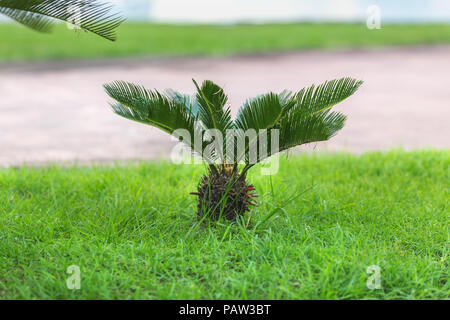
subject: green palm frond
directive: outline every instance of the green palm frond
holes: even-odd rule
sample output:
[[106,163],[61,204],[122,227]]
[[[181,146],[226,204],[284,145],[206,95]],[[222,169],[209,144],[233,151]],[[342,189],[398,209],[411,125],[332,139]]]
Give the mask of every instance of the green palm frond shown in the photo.
[[115,13],[111,13],[112,5],[95,0],[0,0],[0,14],[3,14],[35,30],[42,32],[47,32],[51,30],[55,20],[60,20],[73,24],[83,30],[91,32],[114,42],[116,38],[114,30],[125,20],[121,16]]
[[194,116],[198,118],[199,114],[200,106],[198,101],[195,96],[191,96],[187,94],[183,94],[179,92],[172,89],[166,89],[165,92],[166,96],[178,103],[181,104],[185,105],[186,109],[190,110],[190,113]]
[[[363,82],[350,78],[342,78],[338,80],[327,81],[317,86],[313,85],[300,91],[293,95],[290,91],[285,91],[278,95],[272,94],[263,96],[246,103],[239,111],[236,123],[241,128],[267,129],[268,152],[267,157],[287,149],[303,144],[328,140],[338,132],[345,124],[345,116],[336,112],[331,112],[332,107],[352,95],[360,86]],[[270,150],[271,129],[279,129],[279,150]],[[248,159],[247,151],[239,160],[243,158]]]
[[[270,132],[267,133],[267,130],[273,129],[276,125],[286,114],[295,103],[295,102],[290,91],[285,90],[280,94],[276,94],[271,92],[246,101],[244,105],[239,109],[237,117],[235,121],[236,127],[242,130],[240,133],[245,132],[250,129],[254,129],[256,132],[256,137],[247,143],[246,144],[244,152],[238,155],[236,161],[238,162],[244,158],[248,163],[249,151],[250,148],[257,148],[258,143],[262,133],[268,134],[267,138],[270,138]],[[232,147],[233,141],[227,141],[227,148]]]
[[[225,107],[228,98],[221,87],[209,80],[205,80],[200,88],[195,79],[192,79],[197,89],[197,93],[195,99],[199,117],[205,129],[209,130],[214,129],[222,133],[223,138],[228,129],[232,129],[234,125],[231,115],[231,109]],[[211,137],[210,138],[214,144],[215,150],[219,151],[215,155],[222,163],[225,161],[224,157],[224,153],[226,149],[226,139],[224,138],[222,142],[218,141]]]
[[240,108],[235,122],[237,127],[245,131],[251,128],[259,130],[269,128],[275,125],[281,117],[283,109],[283,105],[278,95],[271,92],[270,93],[256,97],[256,98],[247,100],[243,107]]
[[[141,86],[122,81],[116,81],[109,84],[103,85],[109,96],[118,102],[111,105],[114,112],[122,117],[159,128],[169,134],[173,135],[175,130],[183,129],[189,132],[191,139],[187,140],[183,140],[192,150],[201,154],[206,142],[199,145],[194,144],[196,135],[202,137],[204,130],[198,125],[198,117],[193,114],[189,105],[177,95],[173,96],[161,93],[155,90],[148,90]],[[208,163],[215,159],[207,158]]]
[[[328,140],[336,134],[345,125],[346,116],[337,112],[330,112],[326,114],[314,114],[307,116],[297,118],[294,114],[285,118],[280,122],[279,131],[279,139],[280,143],[278,152],[284,151],[293,147],[308,143]],[[270,151],[269,156],[273,154]]]
[[119,103],[111,103],[111,107],[115,113],[127,119],[135,121],[146,124],[151,124],[148,120],[148,114],[138,109],[134,109],[126,106]]
[[276,126],[280,131],[280,151],[286,150],[295,146],[307,143],[325,141],[334,136],[345,125],[346,116],[340,113],[331,111],[332,107],[352,95],[361,86],[363,82],[350,78],[342,78],[338,80],[327,81],[316,87],[313,85],[297,93],[292,99],[297,102],[290,108],[285,117],[284,116]]
[[199,118],[207,129],[216,129],[222,132],[233,127],[233,122],[231,118],[231,113],[230,109],[225,107],[225,105],[228,100],[227,96],[219,86],[211,81],[207,80],[203,82],[201,88],[193,78],[193,81],[197,89],[196,100],[198,101],[199,111]]
[[326,81],[318,86],[312,85],[309,87],[303,89],[295,95],[297,101],[295,109],[300,112],[306,114],[314,113],[324,111],[331,108],[335,105],[352,95],[362,85],[363,81],[361,81],[347,77],[336,80]]
[[[178,103],[178,101],[171,100],[165,95],[155,90],[154,91],[148,90],[143,87],[122,81],[116,81],[112,83],[104,85],[106,92],[121,105],[121,109],[114,109],[120,112],[119,114],[140,122],[144,122],[171,134],[178,129],[193,129],[196,118],[192,117],[185,105]],[[121,110],[127,110],[126,114]]]

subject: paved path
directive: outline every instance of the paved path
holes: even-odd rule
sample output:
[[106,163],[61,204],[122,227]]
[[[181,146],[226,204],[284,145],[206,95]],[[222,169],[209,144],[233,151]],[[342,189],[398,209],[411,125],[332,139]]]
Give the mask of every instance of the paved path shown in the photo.
[[358,152],[399,147],[408,149],[425,147],[450,148],[450,46],[433,47],[324,52],[313,51],[225,58],[197,58],[98,61],[63,63],[59,62],[34,64],[0,65],[0,166],[67,161],[89,162],[162,157],[170,150],[170,138],[157,130],[118,117],[109,110],[102,84],[111,80],[122,79],[142,84],[150,88],[174,88],[191,94],[194,90],[191,78],[214,80],[224,87],[230,98],[230,103],[234,111],[248,97],[271,90],[296,89],[329,79],[350,75],[366,82],[356,95],[340,105],[339,109],[348,114],[347,126],[331,142],[315,145],[318,149],[343,150]]

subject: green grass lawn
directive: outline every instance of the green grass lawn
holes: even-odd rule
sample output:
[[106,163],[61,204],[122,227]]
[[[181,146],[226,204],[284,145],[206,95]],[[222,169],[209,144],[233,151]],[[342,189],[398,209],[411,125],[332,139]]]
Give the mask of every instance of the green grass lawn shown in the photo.
[[[90,167],[64,167],[4,169],[0,170],[0,299],[26,298],[149,299],[378,299],[446,299],[450,298],[449,269],[449,182],[450,150],[405,152],[371,153],[361,155],[339,154],[306,155],[282,160],[279,173],[273,176],[260,176],[257,166],[249,177],[260,194],[260,206],[251,214],[248,230],[238,223],[199,228],[195,223],[195,197],[190,195],[204,171],[204,166],[181,166],[165,163],[151,163]],[[77,264],[81,269],[81,290],[69,290],[66,286],[66,268]],[[378,265],[381,269],[381,289],[369,290],[366,286],[367,266]],[[275,212],[273,216],[261,225],[264,218]]]
[[385,25],[379,30],[370,30],[363,24],[295,24],[273,25],[195,26],[179,26],[144,24],[124,24],[118,30],[118,41],[113,43],[89,34],[83,33],[76,34],[61,24],[52,35],[36,33],[17,24],[0,24],[0,61],[46,60],[63,59],[104,58],[130,56],[169,56],[202,55],[227,55],[239,53],[252,53],[308,49],[358,48],[363,47],[401,45],[450,44],[450,24],[444,25]]

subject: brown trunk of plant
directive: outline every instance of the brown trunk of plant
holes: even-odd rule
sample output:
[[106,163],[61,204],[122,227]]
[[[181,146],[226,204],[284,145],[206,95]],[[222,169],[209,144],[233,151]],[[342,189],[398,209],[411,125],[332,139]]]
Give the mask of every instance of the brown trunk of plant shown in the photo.
[[209,174],[203,176],[198,187],[198,192],[192,193],[198,196],[198,220],[208,220],[217,221],[222,217],[230,221],[235,221],[237,217],[245,214],[245,212],[250,211],[250,206],[256,205],[256,199],[257,195],[253,192],[255,189],[253,185],[247,184],[244,177],[241,177],[238,172],[232,170],[232,168],[228,168],[217,173],[210,171]]

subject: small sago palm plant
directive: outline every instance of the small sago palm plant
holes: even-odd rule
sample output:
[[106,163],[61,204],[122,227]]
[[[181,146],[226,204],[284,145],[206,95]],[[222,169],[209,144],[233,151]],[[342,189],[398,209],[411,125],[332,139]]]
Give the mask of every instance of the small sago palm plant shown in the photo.
[[104,86],[106,91],[115,101],[111,105],[114,112],[120,116],[158,128],[174,136],[187,145],[194,153],[199,154],[208,165],[208,171],[202,178],[195,193],[198,197],[198,220],[208,219],[217,220],[221,217],[231,220],[238,218],[256,204],[256,195],[254,186],[246,182],[247,171],[256,164],[275,154],[303,144],[327,140],[334,136],[344,126],[346,115],[331,110],[333,106],[351,96],[363,82],[350,78],[326,81],[317,87],[313,85],[294,93],[286,90],[279,94],[270,92],[247,100],[239,110],[236,119],[232,119],[230,109],[227,105],[227,96],[217,84],[207,80],[200,86],[193,80],[197,90],[193,97],[171,90],[162,91],[148,90],[141,86],[121,81],[116,81]]

